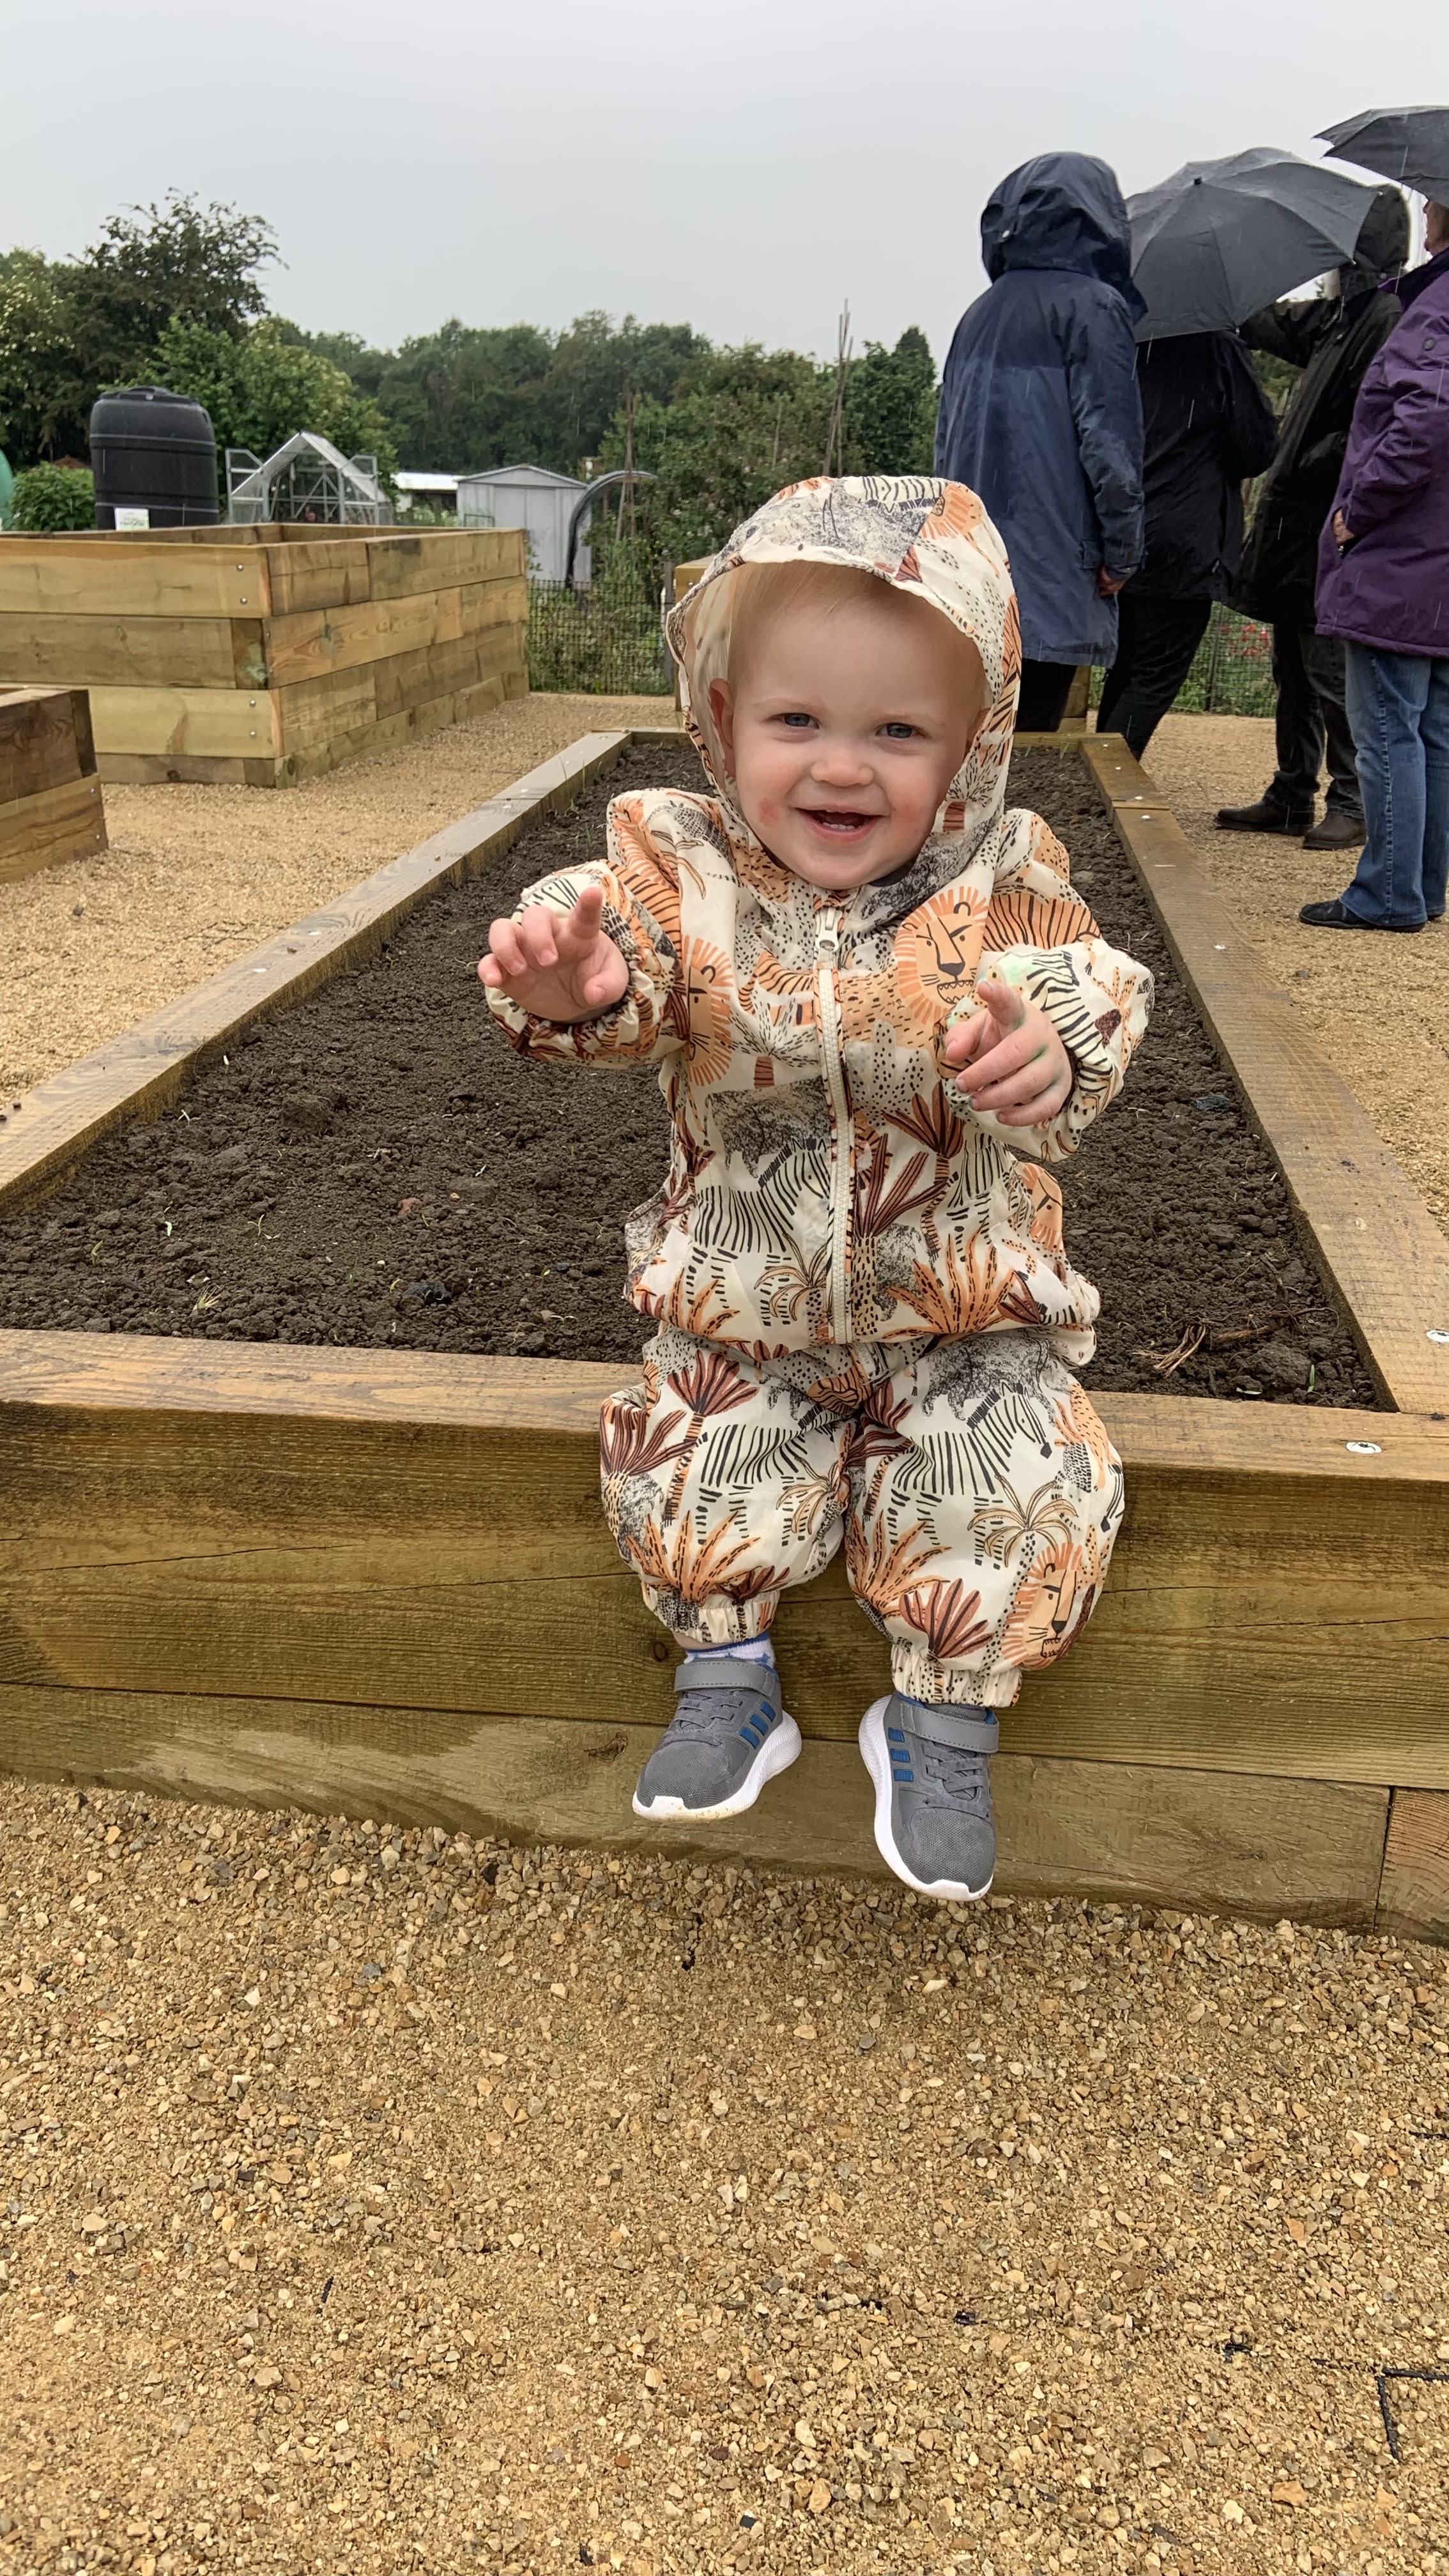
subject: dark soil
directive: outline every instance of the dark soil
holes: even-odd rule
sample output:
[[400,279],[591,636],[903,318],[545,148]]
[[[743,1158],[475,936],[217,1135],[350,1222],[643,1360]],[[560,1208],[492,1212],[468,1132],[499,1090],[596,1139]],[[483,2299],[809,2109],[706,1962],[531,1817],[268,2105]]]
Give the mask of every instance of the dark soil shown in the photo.
[[[0,1321],[10,1325],[634,1361],[648,1327],[621,1298],[623,1215],[657,1187],[668,1157],[664,1112],[652,1072],[587,1073],[520,1063],[489,1022],[475,973],[489,918],[543,872],[597,852],[607,797],[629,784],[699,784],[695,755],[685,745],[639,748],[568,814],[541,820],[487,877],[430,894],[377,957],[274,1021],[259,1023],[201,1072],[178,1108],[103,1140],[53,1195],[0,1217]],[[1060,833],[1105,930],[1158,974],[1157,1015],[1124,1094],[1065,1172],[1072,1255],[1103,1289],[1102,1348],[1087,1383],[1360,1404],[1375,1401],[1365,1372],[1296,1244],[1286,1195],[1270,1158],[1248,1130],[1088,781],[1052,755],[1024,755],[1013,777],[1013,801],[1035,803]],[[1165,1382],[1138,1353],[1169,1352],[1202,1321],[1215,1333],[1256,1336],[1203,1350]]]
[[[1152,1021],[1121,1095],[1057,1174],[1063,1188],[1070,1257],[1103,1291],[1097,1356],[1082,1378],[1087,1386],[1378,1407],[1374,1384],[1300,1240],[1279,1168],[1241,1111],[1229,1078],[1171,958],[1149,903],[1084,768],[1053,753],[1027,752],[1012,762],[1009,800],[1042,812],[1071,854],[1073,879],[1113,943],[1150,966],[1157,981]],[[1158,1364],[1206,1327],[1196,1355],[1164,1376]]]

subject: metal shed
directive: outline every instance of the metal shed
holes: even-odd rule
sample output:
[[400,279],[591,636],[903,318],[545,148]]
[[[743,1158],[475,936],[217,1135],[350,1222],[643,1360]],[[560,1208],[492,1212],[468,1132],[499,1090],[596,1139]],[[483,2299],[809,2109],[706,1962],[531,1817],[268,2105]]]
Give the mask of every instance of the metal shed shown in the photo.
[[[530,576],[542,582],[561,583],[565,579],[568,531],[572,512],[587,487],[582,481],[535,466],[517,464],[459,478],[457,503],[459,526],[521,527],[527,532]],[[592,573],[588,548],[581,544],[576,554],[575,584],[587,587]]]

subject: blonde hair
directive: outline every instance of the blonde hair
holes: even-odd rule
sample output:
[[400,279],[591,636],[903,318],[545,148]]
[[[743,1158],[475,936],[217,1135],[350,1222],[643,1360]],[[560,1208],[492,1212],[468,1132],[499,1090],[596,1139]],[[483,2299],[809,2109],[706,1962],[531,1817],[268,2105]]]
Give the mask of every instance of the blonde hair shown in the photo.
[[730,583],[728,649],[725,676],[734,684],[763,626],[787,608],[806,607],[823,618],[836,614],[851,601],[880,616],[913,621],[924,615],[940,620],[968,651],[976,667],[979,691],[984,691],[984,676],[976,646],[929,600],[860,567],[808,561],[784,562],[740,566]]

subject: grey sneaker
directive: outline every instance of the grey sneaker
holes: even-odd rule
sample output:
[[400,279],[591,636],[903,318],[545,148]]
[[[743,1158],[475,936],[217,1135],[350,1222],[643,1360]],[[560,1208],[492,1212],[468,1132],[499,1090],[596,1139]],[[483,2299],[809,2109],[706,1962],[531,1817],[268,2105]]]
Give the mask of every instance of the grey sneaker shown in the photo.
[[998,1722],[989,1708],[926,1708],[893,1694],[873,1704],[860,1723],[858,1741],[876,1791],[874,1834],[878,1849],[894,1873],[918,1892],[947,1902],[984,1898],[994,1874],[995,1838],[987,1764],[998,1743]]
[[766,1782],[796,1761],[802,1744],[796,1721],[782,1710],[779,1675],[772,1667],[723,1655],[693,1657],[675,1673],[676,1711],[666,1733],[639,1775],[632,1801],[635,1814],[655,1820],[682,1817],[703,1822],[734,1816],[752,1806]]

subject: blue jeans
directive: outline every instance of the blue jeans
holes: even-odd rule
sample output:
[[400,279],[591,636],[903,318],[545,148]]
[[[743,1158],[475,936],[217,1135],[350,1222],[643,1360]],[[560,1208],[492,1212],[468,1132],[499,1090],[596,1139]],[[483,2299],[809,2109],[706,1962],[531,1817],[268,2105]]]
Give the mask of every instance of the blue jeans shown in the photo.
[[1367,834],[1355,877],[1342,898],[1347,909],[1366,922],[1388,928],[1411,929],[1445,913],[1449,865],[1449,658],[1394,654],[1349,642],[1346,647],[1346,705],[1354,737]]

